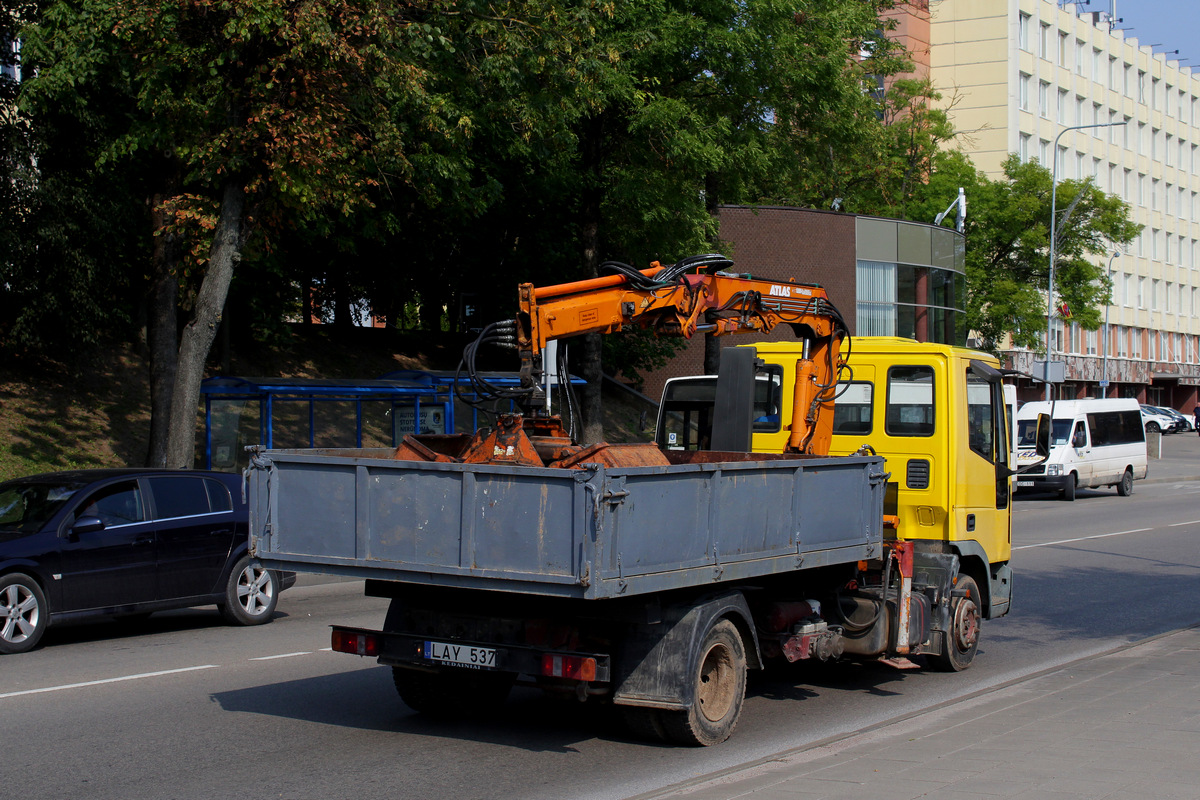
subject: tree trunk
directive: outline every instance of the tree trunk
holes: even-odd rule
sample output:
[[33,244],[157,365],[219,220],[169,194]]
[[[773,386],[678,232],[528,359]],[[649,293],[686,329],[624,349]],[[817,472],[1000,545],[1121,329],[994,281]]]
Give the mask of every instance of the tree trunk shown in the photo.
[[210,261],[197,296],[193,317],[184,328],[180,341],[177,372],[172,396],[167,458],[167,467],[190,469],[194,462],[196,419],[205,364],[217,331],[236,264],[240,260],[245,198],[243,186],[232,182],[224,187],[218,223],[216,228]]
[[[603,117],[595,116],[586,121],[580,139],[581,167],[588,180],[582,195],[580,232],[582,255],[585,277],[598,277],[600,239],[601,207],[603,192],[600,175],[603,128]],[[581,363],[577,363],[578,374],[587,381],[579,395],[582,423],[580,443],[587,445],[603,441],[602,377],[601,334],[588,334],[580,338],[582,356]]]
[[149,467],[166,467],[171,403],[177,369],[178,305],[178,280],[176,276],[182,252],[179,235],[166,231],[166,216],[160,208],[165,197],[158,195],[152,199],[152,228],[159,233],[154,239],[151,285],[147,300],[147,343],[150,378],[151,419],[149,447],[145,463]]

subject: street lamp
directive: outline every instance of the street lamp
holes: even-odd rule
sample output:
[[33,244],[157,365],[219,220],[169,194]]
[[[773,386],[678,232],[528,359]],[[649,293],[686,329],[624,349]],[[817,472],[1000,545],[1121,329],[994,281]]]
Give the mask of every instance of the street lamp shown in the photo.
[[1049,252],[1049,270],[1047,312],[1046,358],[1044,366],[1043,378],[1045,382],[1045,401],[1049,402],[1051,398],[1050,367],[1052,352],[1053,288],[1054,284],[1056,223],[1057,158],[1058,142],[1062,135],[1069,131],[1094,128],[1127,125],[1128,120],[1114,122],[1072,126],[1065,128],[1055,137],[1052,149],[1052,193]]
[[[1110,301],[1106,306],[1104,328],[1104,343],[1101,386],[1103,399],[1108,396],[1108,378],[1107,369],[1109,338],[1109,312],[1113,298],[1110,292]],[[1107,268],[1107,273],[1111,281],[1113,260],[1121,255],[1120,250],[1115,250],[1110,257]]]

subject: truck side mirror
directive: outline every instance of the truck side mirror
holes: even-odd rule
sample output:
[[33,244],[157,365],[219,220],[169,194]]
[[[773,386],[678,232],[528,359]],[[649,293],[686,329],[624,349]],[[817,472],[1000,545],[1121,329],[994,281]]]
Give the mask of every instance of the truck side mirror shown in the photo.
[[1038,457],[1044,459],[1049,457],[1051,446],[1051,437],[1052,425],[1050,416],[1047,414],[1038,414],[1036,428],[1036,441],[1035,446]]

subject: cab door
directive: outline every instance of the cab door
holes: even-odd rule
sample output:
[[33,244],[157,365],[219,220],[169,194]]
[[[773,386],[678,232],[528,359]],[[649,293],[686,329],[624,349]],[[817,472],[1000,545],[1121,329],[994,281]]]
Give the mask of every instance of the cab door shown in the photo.
[[989,562],[1007,561],[1011,548],[1011,461],[1010,440],[1002,386],[997,371],[980,363],[977,369],[971,364],[964,364],[961,374],[963,378],[959,396],[964,400],[966,413],[960,415],[955,437],[958,441],[955,450],[960,469],[957,490],[960,520],[956,532],[957,538],[977,541],[987,553]]
[[1070,438],[1068,442],[1069,465],[1063,465],[1066,471],[1075,471],[1077,478],[1077,487],[1092,486],[1096,468],[1096,464],[1092,456],[1092,444],[1086,419],[1081,416],[1075,420]]

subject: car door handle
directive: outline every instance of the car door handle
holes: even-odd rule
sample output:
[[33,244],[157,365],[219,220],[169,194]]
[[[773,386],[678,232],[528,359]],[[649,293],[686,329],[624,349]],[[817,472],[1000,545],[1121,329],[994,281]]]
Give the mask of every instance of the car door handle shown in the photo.
[[136,546],[152,545],[155,541],[155,537],[141,537],[134,540],[133,543]]
[[221,535],[228,535],[232,533],[232,529],[218,529],[214,530],[210,530],[209,534],[214,536]]

